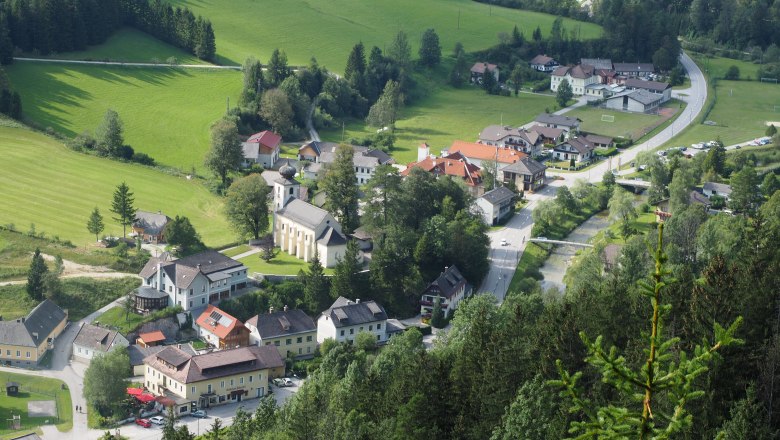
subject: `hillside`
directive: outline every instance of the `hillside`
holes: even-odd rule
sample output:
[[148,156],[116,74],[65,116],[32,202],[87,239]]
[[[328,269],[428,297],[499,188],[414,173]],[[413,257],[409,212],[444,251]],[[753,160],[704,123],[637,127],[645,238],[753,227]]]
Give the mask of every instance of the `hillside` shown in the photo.
[[163,210],[168,216],[187,215],[207,245],[216,246],[232,242],[235,238],[222,214],[222,201],[211,193],[200,183],[168,175],[147,167],[116,162],[71,151],[52,139],[24,128],[0,125],[0,154],[3,158],[4,169],[0,176],[2,199],[0,206],[0,224],[13,223],[18,230],[27,231],[33,222],[37,231],[73,241],[78,247],[94,241],[94,236],[88,233],[85,225],[91,210],[97,205],[104,217],[106,235],[121,235],[121,227],[111,219],[109,208],[114,187],[122,181],[126,181],[135,195],[135,207],[147,210]]

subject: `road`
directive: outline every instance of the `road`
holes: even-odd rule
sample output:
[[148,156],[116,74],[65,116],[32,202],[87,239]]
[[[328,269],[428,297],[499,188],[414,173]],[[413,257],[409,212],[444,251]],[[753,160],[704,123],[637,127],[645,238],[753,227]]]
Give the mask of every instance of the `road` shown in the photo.
[[[558,187],[562,185],[570,186],[577,180],[581,179],[593,183],[601,182],[603,175],[612,168],[617,168],[617,163],[630,163],[639,152],[649,150],[666,143],[695,121],[702,110],[707,96],[707,86],[705,76],[688,55],[683,52],[679,59],[687,71],[691,81],[691,87],[673,92],[674,97],[686,101],[687,105],[674,122],[647,141],[624,151],[613,158],[612,162],[604,161],[588,169],[579,172],[559,173],[547,172],[549,177],[560,177],[556,180],[551,179],[547,186],[535,194],[525,195],[531,202],[511,219],[505,227],[488,233],[491,242],[490,257],[490,271],[479,288],[478,292],[493,292],[499,302],[503,301],[519,260],[524,250],[533,225],[532,212],[539,200],[554,197]],[[555,114],[562,114],[571,109],[583,105],[584,101],[580,99],[573,106],[560,110]],[[507,240],[507,246],[501,246],[501,240]]]

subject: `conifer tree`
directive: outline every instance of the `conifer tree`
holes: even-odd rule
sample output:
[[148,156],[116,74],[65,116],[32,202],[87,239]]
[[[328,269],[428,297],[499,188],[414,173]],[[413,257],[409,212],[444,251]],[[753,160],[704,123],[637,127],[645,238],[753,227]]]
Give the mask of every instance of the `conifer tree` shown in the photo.
[[112,218],[119,223],[123,228],[123,238],[126,237],[126,227],[131,225],[135,219],[136,210],[133,204],[134,200],[133,194],[126,183],[122,182],[115,190],[112,203],[111,211],[117,216]]
[[365,73],[366,66],[365,53],[365,49],[363,43],[359,41],[352,49],[348,58],[344,73],[344,77],[348,82],[352,77],[353,75],[357,74],[361,75]]
[[88,232],[95,234],[96,240],[97,242],[99,239],[99,235],[104,229],[104,225],[103,218],[99,211],[99,210],[96,206],[88,219],[87,226]]
[[334,270],[334,274],[331,280],[331,286],[330,293],[332,300],[341,296],[346,298],[353,299],[357,297],[359,292],[357,290],[357,274],[361,269],[360,265],[357,260],[358,254],[358,248],[355,240],[351,240],[347,243],[345,255],[341,258],[338,258],[338,262]]
[[315,252],[309,264],[308,271],[305,275],[304,300],[309,313],[315,315],[324,310],[328,307],[330,301],[328,280],[324,273],[324,269],[320,261],[319,250],[315,247]]
[[441,60],[441,47],[438,36],[433,28],[429,28],[423,33],[419,50],[420,63],[424,66],[431,68],[437,66]]
[[28,272],[28,279],[26,287],[27,293],[34,301],[42,301],[45,287],[44,284],[48,268],[40,252],[40,248],[36,248]]

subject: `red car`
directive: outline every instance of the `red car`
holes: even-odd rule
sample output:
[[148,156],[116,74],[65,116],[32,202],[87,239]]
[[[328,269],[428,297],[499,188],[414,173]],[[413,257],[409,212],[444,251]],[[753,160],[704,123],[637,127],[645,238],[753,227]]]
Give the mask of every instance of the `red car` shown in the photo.
[[141,418],[135,420],[135,423],[145,428],[149,428],[151,427],[151,423],[150,420]]

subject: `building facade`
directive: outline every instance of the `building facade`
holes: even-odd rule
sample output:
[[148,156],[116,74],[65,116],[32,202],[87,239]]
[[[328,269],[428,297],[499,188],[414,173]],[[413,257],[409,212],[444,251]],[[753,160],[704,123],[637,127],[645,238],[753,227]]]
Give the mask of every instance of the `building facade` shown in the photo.
[[446,316],[450,316],[455,310],[460,302],[471,294],[471,288],[466,280],[455,265],[446,268],[434,281],[429,284],[423,292],[421,298],[421,314],[425,316],[430,316],[434,308],[436,299],[439,299],[441,308]]
[[202,314],[197,318],[196,323],[200,337],[213,346],[219,349],[242,347],[249,345],[249,330],[237,319],[229,314],[214,306],[209,304]]
[[95,356],[104,354],[119,347],[125,347],[129,346],[129,341],[117,331],[108,329],[90,324],[82,323],[72,345],[72,359],[77,362],[90,363]]
[[387,341],[387,315],[384,309],[374,301],[368,301],[362,302],[358,299],[352,301],[340,296],[327,311],[322,312],[317,321],[317,342],[321,343],[328,339],[332,339],[338,342],[353,342],[357,334],[361,332],[367,332],[375,336],[377,343],[383,343]]
[[8,321],[0,321],[0,361],[3,365],[26,366],[36,366],[47,352],[54,347],[54,342],[64,329],[67,323],[67,313],[50,300],[46,298],[32,310],[27,316]]
[[284,310],[275,312],[272,307],[267,314],[260,314],[249,319],[245,324],[250,331],[250,343],[259,346],[267,345],[276,347],[282,357],[306,358],[314,355],[317,348],[317,327],[311,317],[301,310],[297,309],[289,309],[285,306]]
[[514,212],[513,207],[516,194],[502,185],[487,192],[475,200],[474,204],[483,218],[487,225],[497,225]]

